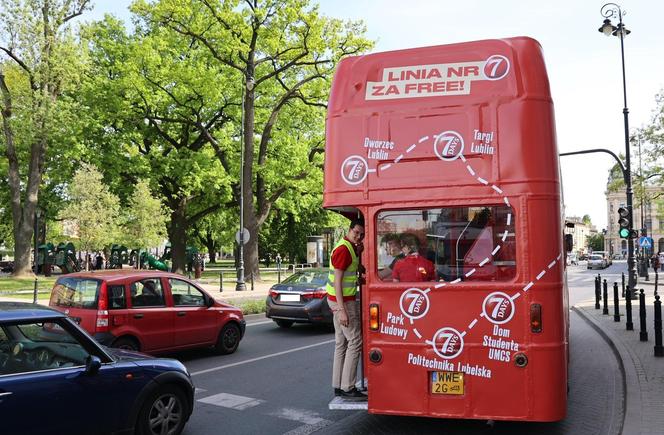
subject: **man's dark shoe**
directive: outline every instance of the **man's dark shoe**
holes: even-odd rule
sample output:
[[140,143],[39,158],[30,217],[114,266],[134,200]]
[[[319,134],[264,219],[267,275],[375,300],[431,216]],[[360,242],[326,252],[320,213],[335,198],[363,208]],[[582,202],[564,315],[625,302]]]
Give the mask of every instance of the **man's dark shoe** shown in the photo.
[[334,395],[337,396],[341,396],[341,395],[343,391],[341,388],[334,388]]
[[357,401],[367,400],[367,396],[356,389],[357,388],[352,388],[352,389],[348,391],[344,391],[342,390],[340,395],[343,399]]

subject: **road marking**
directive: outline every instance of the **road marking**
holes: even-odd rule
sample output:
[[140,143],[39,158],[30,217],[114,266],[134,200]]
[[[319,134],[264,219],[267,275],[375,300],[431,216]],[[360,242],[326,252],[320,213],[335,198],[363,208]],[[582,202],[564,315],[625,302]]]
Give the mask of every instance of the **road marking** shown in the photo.
[[332,424],[333,422],[329,420],[322,419],[319,423],[303,425],[283,434],[284,435],[308,435],[317,431],[323,428]]
[[248,327],[253,326],[266,324],[273,323],[273,321],[271,320],[265,320],[267,321],[263,321],[251,323],[247,323],[246,326]]
[[318,416],[320,415],[310,410],[291,408],[283,408],[268,414],[269,415],[275,417],[286,419],[303,423],[307,425],[314,425],[326,420]]
[[254,399],[256,398],[247,397],[225,393],[221,393],[196,400],[200,402],[213,405],[238,410],[243,410],[257,406],[264,402],[264,400]]
[[246,360],[211,368],[202,370],[195,372],[190,373],[191,376],[195,376],[216,371],[225,369],[266,359],[287,354],[327,344],[333,343],[336,341],[332,339],[310,345],[300,347],[291,349],[284,351],[266,355]]

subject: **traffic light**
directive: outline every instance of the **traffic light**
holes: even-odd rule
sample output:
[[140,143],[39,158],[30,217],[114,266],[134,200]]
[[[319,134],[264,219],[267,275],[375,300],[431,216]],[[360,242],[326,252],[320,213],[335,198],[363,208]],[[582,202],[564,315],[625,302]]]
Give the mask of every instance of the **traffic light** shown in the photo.
[[638,232],[631,228],[631,223],[629,217],[629,210],[625,207],[620,207],[618,210],[619,217],[618,221],[619,227],[619,236],[624,239],[634,238],[638,237]]

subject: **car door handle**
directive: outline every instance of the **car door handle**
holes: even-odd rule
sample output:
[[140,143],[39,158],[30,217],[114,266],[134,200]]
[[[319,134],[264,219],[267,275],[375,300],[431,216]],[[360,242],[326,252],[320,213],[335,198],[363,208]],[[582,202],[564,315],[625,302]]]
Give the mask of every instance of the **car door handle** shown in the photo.
[[179,317],[183,317],[186,316],[186,312],[180,311],[182,312],[177,312],[177,316]]
[[133,318],[134,317],[136,319],[142,319],[144,316],[145,315],[140,313],[138,314],[134,314]]
[[1,394],[0,392],[0,397],[5,397],[13,394],[13,392],[2,392]]

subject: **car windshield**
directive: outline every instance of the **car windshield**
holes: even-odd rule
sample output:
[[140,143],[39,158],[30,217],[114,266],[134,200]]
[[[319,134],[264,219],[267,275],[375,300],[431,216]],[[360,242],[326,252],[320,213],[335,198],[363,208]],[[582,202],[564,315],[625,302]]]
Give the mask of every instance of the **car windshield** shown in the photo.
[[63,277],[58,279],[53,289],[51,296],[50,305],[55,306],[79,308],[97,308],[97,304],[99,289],[101,285],[101,281],[87,278]]
[[591,258],[591,260],[601,260],[604,258],[600,255],[593,255],[589,258]]
[[326,283],[328,274],[326,271],[314,270],[306,270],[297,272],[289,277],[282,282],[285,284],[304,284],[323,285]]

